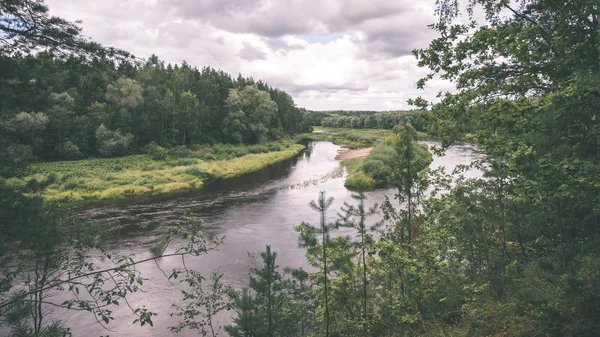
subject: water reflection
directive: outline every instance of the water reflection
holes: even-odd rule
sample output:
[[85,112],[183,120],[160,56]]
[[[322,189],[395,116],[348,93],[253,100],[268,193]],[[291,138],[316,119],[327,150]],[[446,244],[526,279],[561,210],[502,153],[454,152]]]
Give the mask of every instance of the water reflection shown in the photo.
[[[344,176],[338,162],[334,159],[340,147],[328,142],[311,142],[307,149],[297,157],[240,178],[216,182],[197,192],[150,200],[134,204],[122,204],[80,210],[78,215],[117,228],[117,237],[108,249],[114,254],[135,254],[138,259],[149,255],[152,245],[158,241],[169,223],[181,220],[183,212],[193,211],[201,217],[210,237],[225,236],[225,243],[217,252],[187,261],[188,267],[206,273],[218,267],[225,273],[224,281],[237,287],[246,286],[251,262],[247,252],[260,252],[268,243],[279,254],[278,261],[279,266],[305,266],[304,251],[297,246],[297,236],[292,226],[306,220],[316,224],[319,215],[309,209],[308,203],[318,197],[318,192],[324,190],[335,199],[330,216],[333,217],[345,201],[351,202],[351,192],[343,188]],[[160,314],[155,319],[155,328],[130,325],[134,318],[126,308],[115,310],[115,321],[111,323],[111,336],[176,336],[168,331],[167,327],[176,324],[177,319],[168,316],[172,302],[180,297],[179,285],[172,286],[154,265],[141,266],[142,275],[152,280],[144,284],[145,293],[135,294],[131,301],[145,304]],[[450,148],[444,157],[434,157],[433,167],[445,166],[448,173],[458,164],[467,164],[482,156],[471,146],[467,144]],[[74,336],[91,334],[98,335],[106,334],[88,313],[70,313],[68,317],[62,317],[75,332]],[[381,203],[386,195],[393,196],[393,190],[379,190],[367,193],[368,203]],[[169,270],[180,266],[181,260],[167,258],[159,262],[162,269]],[[178,336],[193,336],[193,333],[183,333]],[[468,173],[477,176],[477,171]]]

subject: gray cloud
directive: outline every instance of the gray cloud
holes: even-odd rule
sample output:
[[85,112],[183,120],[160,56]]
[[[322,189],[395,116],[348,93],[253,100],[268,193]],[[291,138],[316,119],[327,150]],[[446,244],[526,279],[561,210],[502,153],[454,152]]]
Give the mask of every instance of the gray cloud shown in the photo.
[[238,56],[243,59],[249,61],[259,60],[263,60],[266,59],[267,55],[266,53],[258,49],[251,44],[246,42],[243,43],[243,48],[238,52]]
[[252,33],[272,40],[287,35],[299,35],[306,36],[339,34],[361,32],[367,37],[363,41],[372,54],[376,54],[380,57],[394,57],[409,54],[418,42],[426,37],[428,31],[426,24],[434,22],[433,9],[428,7],[424,12],[422,2],[417,1],[361,0],[334,0],[330,1],[310,0],[211,0],[204,1],[190,0],[179,1],[172,0],[160,0],[159,5],[175,12],[177,16],[207,22],[220,29],[235,33]]
[[286,53],[292,50],[301,50],[305,48],[305,46],[298,44],[291,44],[283,38],[279,37],[277,38],[263,38],[262,40],[272,51],[282,53]]
[[452,87],[444,83],[434,86],[435,93],[425,93],[415,90],[415,81],[424,74],[409,54],[412,49],[426,47],[433,35],[425,26],[435,21],[432,8],[435,0],[416,1],[412,0],[327,0],[157,0],[149,3],[145,0],[117,1],[78,0],[77,7],[67,0],[46,0],[52,14],[71,20],[82,20],[85,34],[102,43],[126,49],[141,57],[155,54],[167,62],[178,63],[184,60],[197,67],[212,66],[233,74],[241,73],[265,81],[290,93],[301,106],[316,109],[359,108],[382,109],[406,107],[406,98],[422,95],[432,99],[439,89]]

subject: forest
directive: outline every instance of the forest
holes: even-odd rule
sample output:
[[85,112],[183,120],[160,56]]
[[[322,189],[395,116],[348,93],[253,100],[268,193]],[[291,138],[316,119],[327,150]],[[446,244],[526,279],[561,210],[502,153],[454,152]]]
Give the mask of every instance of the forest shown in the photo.
[[306,111],[296,107],[291,96],[262,82],[240,76],[235,79],[222,71],[208,67],[198,69],[186,63],[179,65],[166,65],[153,55],[145,62],[134,60],[119,60],[96,57],[90,60],[83,56],[72,55],[62,56],[44,52],[31,55],[2,56],[0,63],[3,85],[1,91],[4,141],[17,143],[11,146],[17,152],[44,160],[70,160],[91,157],[108,157],[139,153],[149,144],[167,147],[217,143],[256,144],[309,130],[309,125],[302,122]]
[[360,111],[309,111],[307,118],[308,122],[313,126],[317,126],[339,128],[366,129],[391,129],[395,126],[405,121],[410,123],[413,127],[419,131],[425,131],[423,112],[419,110],[409,111],[390,111],[382,112]]
[[[545,336],[592,337],[600,335],[600,123],[600,5],[594,0],[563,2],[547,0],[509,2],[500,0],[436,1],[437,22],[429,26],[438,36],[425,48],[412,51],[419,65],[429,72],[415,83],[422,89],[439,77],[456,83],[456,91],[440,94],[437,102],[418,97],[409,100],[419,114],[391,112],[358,113],[312,112],[296,107],[290,95],[255,80],[232,76],[211,68],[197,69],[189,65],[165,66],[156,56],[141,64],[126,52],[97,44],[82,35],[79,25],[50,15],[44,3],[31,0],[0,0],[0,330],[13,337],[72,336],[69,326],[46,315],[45,307],[88,314],[94,323],[110,329],[116,307],[124,307],[136,317],[132,324],[141,327],[154,326],[157,317],[170,315],[134,300],[153,280],[140,273],[139,265],[152,264],[169,283],[185,285],[171,315],[179,322],[167,328],[174,333],[187,332],[204,336],[262,337],[285,336]],[[326,124],[358,129],[389,128],[361,167],[395,191],[377,206],[362,193],[357,193],[339,209],[333,209],[334,199],[324,190],[308,204],[318,222],[292,223],[299,246],[305,250],[307,268],[278,265],[282,255],[269,244],[256,256],[259,262],[250,269],[246,287],[238,289],[226,284],[223,272],[188,268],[185,259],[212,256],[229,238],[209,235],[193,212],[167,227],[150,256],[112,255],[103,248],[109,230],[92,221],[71,216],[72,209],[43,197],[43,192],[53,181],[35,179],[16,186],[10,178],[23,175],[35,161],[115,156],[142,152],[144,147],[167,148],[197,144],[262,144]],[[430,168],[433,154],[439,157],[468,132],[484,156],[468,165],[460,165],[452,172]],[[183,260],[182,267],[163,271],[158,262],[169,257]],[[419,142],[418,130],[441,141],[430,149]],[[233,317],[221,330],[216,317],[227,312]],[[88,251],[101,253],[106,264],[93,264]],[[484,173],[478,178],[464,174],[473,167]],[[57,303],[52,296],[60,292],[70,295]],[[475,14],[481,11],[486,19],[478,22]]]

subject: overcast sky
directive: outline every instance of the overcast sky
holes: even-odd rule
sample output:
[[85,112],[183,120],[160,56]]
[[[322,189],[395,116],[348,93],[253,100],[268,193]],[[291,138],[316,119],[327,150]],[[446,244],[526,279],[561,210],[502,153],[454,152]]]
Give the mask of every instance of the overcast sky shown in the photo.
[[449,90],[453,86],[437,80],[424,91],[416,89],[415,83],[426,71],[417,67],[415,59],[410,53],[412,49],[426,47],[435,34],[426,27],[435,21],[433,5],[436,0],[134,0],[46,0],[52,14],[71,20],[83,20],[84,34],[101,43],[127,50],[144,59],[154,53],[167,62],[180,63],[184,60],[197,67],[210,66],[221,69],[236,76],[240,74],[262,80],[291,94],[299,106],[317,110],[340,109],[392,110],[409,108],[405,100],[420,95],[432,99],[441,90]]

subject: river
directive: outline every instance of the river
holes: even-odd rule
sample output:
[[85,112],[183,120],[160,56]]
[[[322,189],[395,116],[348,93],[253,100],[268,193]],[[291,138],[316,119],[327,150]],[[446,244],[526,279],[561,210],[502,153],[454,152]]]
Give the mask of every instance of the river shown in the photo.
[[[118,228],[118,240],[109,243],[108,250],[113,254],[134,254],[136,259],[152,256],[151,248],[159,240],[170,223],[181,219],[184,212],[193,211],[203,219],[204,226],[209,237],[225,236],[225,242],[218,250],[201,257],[185,260],[188,267],[208,275],[211,270],[218,268],[224,273],[223,281],[237,288],[247,286],[249,269],[255,261],[249,257],[248,252],[262,252],[268,243],[278,254],[278,265],[297,267],[306,265],[303,249],[297,247],[298,237],[292,227],[304,221],[316,224],[319,216],[307,206],[323,190],[335,200],[330,215],[332,219],[345,201],[352,203],[351,194],[343,185],[345,174],[338,161],[334,159],[340,147],[329,142],[318,141],[310,143],[305,151],[293,159],[276,164],[254,173],[235,179],[217,182],[199,191],[182,195],[159,198],[135,203],[120,203],[78,210],[76,215],[105,224],[109,228]],[[135,317],[124,305],[114,310],[115,320],[108,326],[113,331],[105,331],[88,312],[54,312],[53,316],[64,321],[73,331],[74,336],[197,336],[197,332],[171,333],[167,327],[177,324],[178,318],[167,315],[173,311],[172,303],[181,300],[181,286],[177,281],[172,285],[153,263],[140,266],[143,277],[150,279],[143,284],[144,292],[134,293],[130,300],[133,305],[144,304],[151,310],[159,314],[154,319],[154,327],[143,327],[131,324]],[[470,163],[481,156],[472,145],[462,144],[448,149],[444,157],[435,157],[431,167],[445,166],[449,172],[457,165]],[[386,195],[393,197],[393,190],[379,190],[366,193],[369,204],[382,202]],[[166,258],[159,261],[161,268],[168,272],[174,268],[181,267],[181,258]],[[102,258],[98,256],[94,258],[98,264],[103,264]],[[221,324],[231,316],[222,315]],[[480,173],[473,171],[467,174],[474,176]]]

